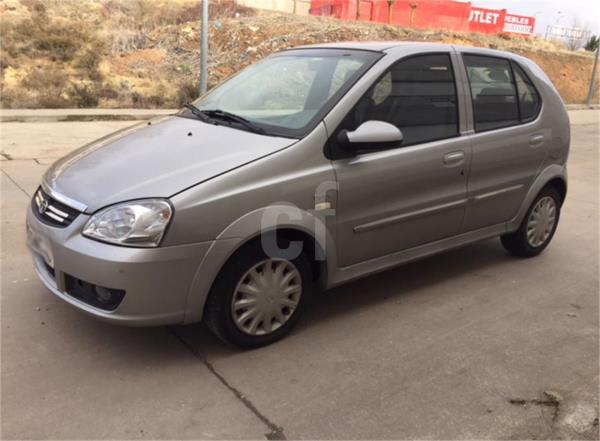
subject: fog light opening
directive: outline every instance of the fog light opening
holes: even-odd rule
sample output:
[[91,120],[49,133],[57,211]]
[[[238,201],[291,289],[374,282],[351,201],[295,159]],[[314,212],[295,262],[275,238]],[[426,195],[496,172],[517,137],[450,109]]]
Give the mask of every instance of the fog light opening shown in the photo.
[[98,305],[102,305],[106,309],[112,310],[118,306],[122,299],[124,295],[124,291],[121,290],[108,288],[96,285],[93,285],[93,290],[96,302],[94,302]]
[[103,303],[111,303],[111,302],[113,295],[110,291],[110,290],[104,287],[98,286],[94,286],[94,291],[98,300],[99,301]]
[[109,288],[93,284],[66,274],[66,293],[90,305],[104,310],[111,311],[117,308],[122,301],[126,293],[125,290]]

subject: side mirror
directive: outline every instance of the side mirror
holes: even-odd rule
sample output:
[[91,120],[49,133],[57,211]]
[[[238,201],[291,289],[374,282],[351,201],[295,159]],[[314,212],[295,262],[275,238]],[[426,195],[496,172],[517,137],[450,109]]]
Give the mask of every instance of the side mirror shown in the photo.
[[373,150],[393,147],[399,145],[403,140],[403,135],[400,129],[393,125],[384,121],[370,120],[361,124],[356,130],[352,131],[342,130],[338,135],[338,141],[346,150]]

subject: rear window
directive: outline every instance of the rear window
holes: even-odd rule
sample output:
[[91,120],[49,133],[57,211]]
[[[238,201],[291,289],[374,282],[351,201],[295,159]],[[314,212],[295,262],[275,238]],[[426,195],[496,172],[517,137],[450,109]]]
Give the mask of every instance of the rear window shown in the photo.
[[520,123],[518,102],[516,90],[512,76],[511,66],[508,60],[504,59],[484,56],[466,55],[463,56],[469,79],[473,104],[475,131],[485,131],[514,125]]
[[480,132],[514,125],[530,121],[536,118],[541,108],[541,98],[533,83],[522,68],[517,64],[506,59],[495,57],[465,54],[463,57],[470,84],[473,107],[475,131]]

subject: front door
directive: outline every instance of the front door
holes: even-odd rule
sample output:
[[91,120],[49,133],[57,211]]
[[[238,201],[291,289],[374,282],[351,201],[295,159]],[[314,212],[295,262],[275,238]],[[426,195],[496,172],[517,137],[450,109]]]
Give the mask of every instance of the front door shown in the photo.
[[459,234],[465,213],[467,173],[470,157],[469,137],[459,135],[458,103],[453,66],[449,53],[413,56],[398,61],[379,78],[348,115],[338,129],[354,130],[362,123],[369,120],[378,120],[392,123],[403,132],[404,142],[398,146],[384,150],[359,152],[356,156],[332,160],[338,181],[337,222],[337,244],[339,265],[344,267]]

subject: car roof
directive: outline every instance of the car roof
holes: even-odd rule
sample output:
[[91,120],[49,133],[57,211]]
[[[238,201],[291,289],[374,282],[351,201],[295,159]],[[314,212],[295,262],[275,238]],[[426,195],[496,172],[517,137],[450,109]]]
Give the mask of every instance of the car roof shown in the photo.
[[421,46],[446,51],[454,49],[460,52],[468,52],[508,57],[518,57],[517,55],[509,52],[479,47],[471,46],[455,45],[443,43],[429,42],[397,41],[364,41],[359,42],[353,41],[340,42],[315,44],[294,47],[289,49],[335,49],[362,50],[384,52],[397,48],[413,46]]
[[361,42],[351,41],[344,42],[322,43],[299,46],[291,49],[317,49],[321,48],[336,49],[352,49],[359,50],[382,51],[401,44],[400,42],[384,41]]

